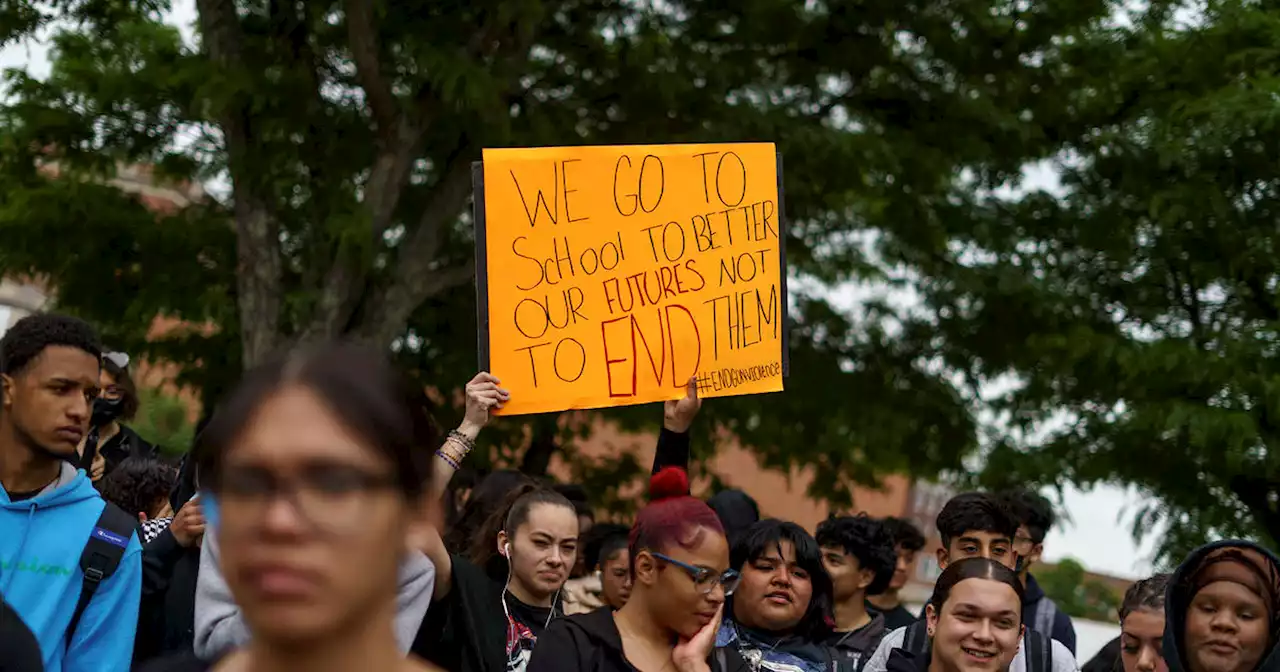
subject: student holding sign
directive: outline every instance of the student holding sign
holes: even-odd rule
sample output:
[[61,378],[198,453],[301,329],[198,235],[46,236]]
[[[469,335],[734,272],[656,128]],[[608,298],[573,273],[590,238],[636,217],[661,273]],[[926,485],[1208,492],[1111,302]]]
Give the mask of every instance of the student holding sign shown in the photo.
[[[433,601],[411,650],[453,672],[523,672],[537,640],[549,623],[563,613],[558,597],[575,563],[579,531],[577,515],[571,503],[559,494],[530,480],[515,489],[477,535],[468,554],[449,552],[438,534],[431,534],[424,550],[437,569]],[[502,408],[511,398],[495,377],[483,372],[466,386],[468,420],[478,427],[487,423],[490,412]],[[453,440],[437,451],[437,464],[451,476],[474,446],[474,438],[450,436]]]

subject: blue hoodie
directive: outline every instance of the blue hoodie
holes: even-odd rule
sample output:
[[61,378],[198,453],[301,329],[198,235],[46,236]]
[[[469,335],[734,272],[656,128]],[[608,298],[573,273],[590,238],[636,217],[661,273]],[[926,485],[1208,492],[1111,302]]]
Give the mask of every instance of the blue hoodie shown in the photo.
[[141,595],[141,547],[136,533],[131,536],[125,553],[115,573],[100,585],[93,599],[86,608],[68,648],[65,635],[81,591],[83,575],[79,565],[83,548],[105,504],[83,471],[64,463],[58,479],[33,498],[12,503],[6,491],[0,486],[0,592],[39,640],[46,672],[129,672]]

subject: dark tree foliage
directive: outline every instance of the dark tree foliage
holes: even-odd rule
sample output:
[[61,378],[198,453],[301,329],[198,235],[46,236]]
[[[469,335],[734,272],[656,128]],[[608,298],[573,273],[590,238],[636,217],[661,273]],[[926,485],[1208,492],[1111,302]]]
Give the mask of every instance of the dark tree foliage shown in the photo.
[[1188,550],[1214,536],[1240,536],[1280,542],[1280,313],[1277,218],[1280,213],[1280,135],[1276,134],[1280,13],[1255,2],[1197,2],[1198,11],[1163,7],[1130,26],[1098,31],[1063,57],[1080,76],[1065,112],[1087,123],[1062,143],[1062,194],[1034,192],[1014,201],[972,195],[939,213],[932,228],[946,246],[902,245],[924,278],[921,284],[932,313],[911,328],[917,343],[964,375],[971,390],[1012,372],[1020,383],[992,403],[1008,426],[986,463],[986,481],[1135,485],[1149,498],[1138,514],[1135,535],[1168,526],[1161,548],[1165,561],[1178,562]]
[[[11,96],[0,117],[0,273],[43,276],[55,284],[60,306],[95,320],[120,347],[182,366],[181,380],[213,401],[239,371],[280,346],[343,335],[392,347],[451,403],[476,364],[469,221],[470,165],[483,147],[569,144],[776,140],[785,158],[788,263],[800,289],[792,295],[792,375],[786,394],[718,401],[705,410],[698,445],[703,457],[716,431],[733,432],[770,466],[812,465],[816,494],[847,502],[849,487],[893,470],[928,476],[953,467],[977,445],[970,405],[912,346],[878,325],[888,306],[874,304],[855,318],[827,304],[826,290],[850,281],[883,280],[864,254],[865,233],[936,243],[935,210],[964,176],[995,186],[1078,131],[1062,84],[1072,77],[1062,54],[1113,10],[1106,0],[1038,3],[1021,0],[680,0],[659,2],[607,0],[421,2],[417,0],[196,0],[199,50],[189,49],[162,19],[167,3],[118,0],[21,0],[0,6],[0,44],[23,39],[42,26],[56,29],[53,73],[42,82],[17,71],[7,77]],[[104,183],[122,164],[150,163],[176,179],[223,181],[229,193],[159,217]],[[538,469],[587,430],[597,413],[505,423],[494,432],[499,460]],[[660,413],[649,407],[608,413],[625,427],[651,426]],[[158,315],[180,320],[194,328],[159,335],[147,333]],[[57,180],[39,168],[57,163]]]

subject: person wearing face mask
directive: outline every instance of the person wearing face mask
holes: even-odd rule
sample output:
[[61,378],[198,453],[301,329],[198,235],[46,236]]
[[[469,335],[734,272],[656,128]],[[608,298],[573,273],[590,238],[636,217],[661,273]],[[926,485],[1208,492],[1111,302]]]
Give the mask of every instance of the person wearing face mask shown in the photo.
[[1149,578],[1134,582],[1126,591],[1119,613],[1121,629],[1119,657],[1124,672],[1167,672],[1168,668],[1163,658],[1162,641],[1165,626],[1164,603],[1170,574],[1158,574]]
[[[1018,556],[1013,550],[1013,541],[1019,526],[1018,519],[1004,498],[987,493],[972,492],[955,496],[945,505],[936,518],[936,526],[943,545],[937,552],[939,568],[945,571],[952,563],[971,558],[985,558],[1016,571]],[[1023,646],[1018,647],[1010,672],[1074,672],[1077,668],[1074,657],[1064,644],[1027,628]],[[885,672],[890,656],[895,649],[905,648],[918,656],[927,646],[924,620],[886,634],[864,667],[867,672]]]
[[99,377],[99,395],[93,402],[90,429],[81,448],[81,468],[85,469],[95,484],[114,469],[127,458],[150,459],[157,457],[158,449],[122,423],[133,420],[140,406],[136,387],[128,369],[130,359],[127,354],[108,350],[103,352]]
[[1165,606],[1165,629],[1162,646],[1169,672],[1280,672],[1280,658],[1274,650],[1280,625],[1280,561],[1269,551],[1251,542],[1230,540],[1207,545],[1192,553],[1179,567],[1171,579]]
[[740,573],[740,583],[728,601],[715,645],[736,651],[754,672],[853,672],[857,664],[844,660],[824,644],[831,636],[833,589],[830,578],[823,566],[820,547],[814,538],[795,523],[766,518],[751,526],[734,543],[731,555],[731,567]]
[[1023,489],[1017,489],[1002,494],[1007,504],[1019,519],[1019,526],[1015,535],[1013,549],[1018,557],[1017,571],[1025,587],[1027,603],[1024,607],[1027,617],[1027,627],[1061,642],[1074,654],[1076,647],[1076,634],[1071,617],[1057,606],[1045,593],[1031,573],[1031,569],[1039,562],[1044,552],[1044,542],[1048,532],[1055,522],[1055,516],[1051,503],[1038,493]]
[[899,648],[890,655],[887,669],[891,672],[1009,672],[1024,631],[1022,607],[1024,589],[1016,574],[1001,563],[986,558],[968,558],[953,563],[940,575],[926,609],[928,646],[922,652]]

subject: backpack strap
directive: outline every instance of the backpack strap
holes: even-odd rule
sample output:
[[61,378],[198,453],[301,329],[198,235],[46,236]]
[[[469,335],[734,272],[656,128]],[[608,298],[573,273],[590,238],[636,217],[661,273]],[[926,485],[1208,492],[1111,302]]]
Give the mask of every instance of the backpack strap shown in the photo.
[[729,672],[726,652],[724,648],[719,648],[719,647],[714,650],[714,658],[716,667],[714,672]]
[[1051,641],[1047,636],[1029,629],[1024,636],[1025,643],[1027,648],[1026,657],[1027,672],[1052,672],[1052,646]]
[[137,519],[110,502],[105,502],[104,508],[91,532],[82,552],[80,563],[83,576],[80,596],[66,631],[66,647],[70,647],[74,633],[83,614],[102,582],[109,578],[116,570],[138,525]]
[[926,652],[928,648],[928,640],[927,625],[924,620],[917,620],[909,626],[907,628],[903,642],[902,648],[909,653],[915,656],[918,656]]
[[1057,611],[1056,606],[1052,600],[1046,596],[1040,599],[1036,606],[1033,629],[1043,634],[1047,637],[1052,637],[1054,623],[1056,619]]

